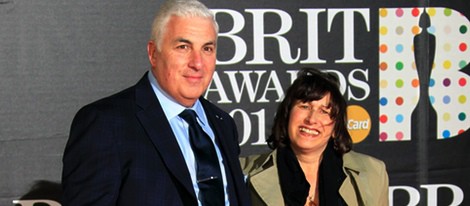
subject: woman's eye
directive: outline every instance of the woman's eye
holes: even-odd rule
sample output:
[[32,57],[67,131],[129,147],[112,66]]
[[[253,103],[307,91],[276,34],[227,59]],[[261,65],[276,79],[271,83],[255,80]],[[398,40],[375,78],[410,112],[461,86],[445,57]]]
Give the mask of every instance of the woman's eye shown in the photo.
[[324,114],[328,114],[329,116],[330,112],[329,110],[323,110],[325,109],[321,110],[321,113]]
[[300,107],[299,108],[307,110],[311,108],[310,107],[309,105],[302,104],[298,106]]

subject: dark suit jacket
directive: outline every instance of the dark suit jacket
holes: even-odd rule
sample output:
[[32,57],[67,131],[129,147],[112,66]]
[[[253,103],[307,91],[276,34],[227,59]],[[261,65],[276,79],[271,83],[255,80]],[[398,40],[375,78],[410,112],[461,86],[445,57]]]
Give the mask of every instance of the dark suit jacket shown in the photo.
[[[109,97],[99,100],[84,107],[78,111],[72,123],[69,139],[64,152],[62,181],[64,192],[63,205],[160,205],[164,206],[173,205],[197,205],[197,201],[188,170],[177,142],[159,102],[154,93],[148,80],[147,73],[143,78],[134,86]],[[238,159],[239,151],[238,136],[234,120],[226,113],[204,99],[200,98],[209,122],[215,134],[217,143],[223,156],[225,169],[227,173],[228,188],[231,205],[250,205],[249,196]]]

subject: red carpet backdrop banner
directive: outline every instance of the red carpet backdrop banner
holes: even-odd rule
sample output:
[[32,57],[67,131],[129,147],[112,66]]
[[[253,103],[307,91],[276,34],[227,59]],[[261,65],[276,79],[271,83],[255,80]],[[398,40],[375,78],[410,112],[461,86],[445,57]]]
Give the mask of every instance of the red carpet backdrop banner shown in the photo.
[[[269,151],[265,141],[270,132],[275,111],[286,90],[295,79],[297,71],[303,67],[315,67],[339,76],[342,94],[348,101],[348,127],[354,141],[354,150],[377,157],[386,163],[390,178],[389,205],[470,205],[470,158],[466,148],[470,148],[470,2],[458,0],[389,1],[331,0],[306,1],[302,0],[282,1],[251,0],[247,1],[202,0],[214,12],[220,27],[218,45],[217,68],[212,81],[204,96],[231,114],[236,121],[240,133],[239,141],[243,156]],[[0,205],[32,205],[39,202],[51,205],[60,205],[60,191],[61,159],[73,115],[84,104],[111,94],[135,83],[149,67],[146,55],[146,43],[149,37],[151,20],[161,1],[86,1],[72,2],[0,0],[0,108]]]

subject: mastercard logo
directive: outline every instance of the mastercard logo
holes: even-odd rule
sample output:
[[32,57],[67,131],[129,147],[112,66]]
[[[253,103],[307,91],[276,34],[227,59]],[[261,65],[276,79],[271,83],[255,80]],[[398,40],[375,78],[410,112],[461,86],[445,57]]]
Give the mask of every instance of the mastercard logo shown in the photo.
[[371,119],[369,114],[363,107],[356,105],[349,105],[347,109],[347,116],[348,114],[347,123],[347,127],[353,141],[353,143],[358,143],[362,141],[369,135],[371,128]]

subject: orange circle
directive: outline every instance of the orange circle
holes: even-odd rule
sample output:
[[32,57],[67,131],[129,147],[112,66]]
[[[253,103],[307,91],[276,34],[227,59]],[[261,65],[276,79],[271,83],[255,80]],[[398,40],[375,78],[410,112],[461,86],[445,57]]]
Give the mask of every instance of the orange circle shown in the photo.
[[386,44],[382,44],[382,46],[381,44],[379,49],[381,53],[386,53],[388,49],[387,45]]
[[419,80],[415,78],[415,79],[412,80],[412,87],[415,88],[419,87]]
[[420,33],[421,31],[420,27],[416,25],[412,27],[412,34],[416,35]]
[[381,62],[379,66],[380,70],[384,71],[387,70],[388,64],[385,62]]
[[347,108],[348,119],[347,120],[347,127],[353,141],[353,143],[358,143],[362,141],[369,135],[371,128],[371,119],[369,113],[362,107],[358,105],[349,105]]

